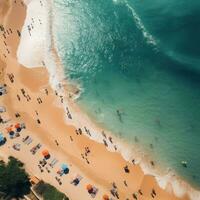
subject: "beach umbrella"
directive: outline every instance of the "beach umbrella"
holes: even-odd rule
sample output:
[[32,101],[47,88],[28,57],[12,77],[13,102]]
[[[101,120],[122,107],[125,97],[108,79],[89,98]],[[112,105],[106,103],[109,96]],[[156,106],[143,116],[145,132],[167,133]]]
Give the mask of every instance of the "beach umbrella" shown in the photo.
[[87,190],[89,191],[93,190],[93,188],[91,184],[88,184],[86,187]]
[[109,196],[106,194],[103,195],[103,200],[109,200]]
[[10,126],[6,128],[6,129],[10,136],[12,136],[16,133],[13,131],[13,125]]
[[2,133],[0,133],[0,142],[4,141],[4,138]]
[[12,130],[12,127],[10,126],[11,127],[7,127],[6,129],[9,134]]
[[62,164],[61,167],[61,168],[65,174],[68,174],[69,173],[69,169],[67,165],[66,164]]
[[15,124],[15,127],[16,129],[20,128],[20,123],[16,123],[18,124]]
[[20,127],[16,129],[18,133],[19,132],[21,131],[21,128]]
[[11,130],[9,133],[10,136],[12,136],[16,133],[15,132]]
[[21,131],[21,127],[20,123],[16,123],[18,124],[15,124],[15,129],[16,127],[18,133],[19,132]]
[[49,154],[48,150],[44,150],[43,149],[42,154],[44,157],[48,157],[49,155]]
[[6,138],[4,137],[2,133],[0,133],[0,145],[4,144],[6,142]]
[[62,164],[61,167],[62,170],[64,170],[68,169],[68,166],[66,164]]

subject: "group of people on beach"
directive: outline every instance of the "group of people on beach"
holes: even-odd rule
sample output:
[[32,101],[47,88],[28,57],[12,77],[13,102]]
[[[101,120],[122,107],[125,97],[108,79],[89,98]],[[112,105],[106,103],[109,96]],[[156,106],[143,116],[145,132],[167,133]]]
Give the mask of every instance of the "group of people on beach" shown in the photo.
[[[40,172],[44,174],[44,170],[49,174],[53,174],[52,170],[60,163],[58,159],[56,157],[52,158],[53,156],[46,150],[44,148],[42,144],[37,142],[32,139],[30,135],[25,136],[22,130],[27,128],[24,123],[17,123],[14,125],[10,124],[4,124],[5,130],[9,136],[9,139],[14,142],[12,146],[15,151],[21,151],[23,145],[32,146],[31,148],[30,146],[30,153],[33,155],[37,155],[35,154],[41,153],[41,158],[38,162],[38,167]],[[57,184],[62,185],[62,179],[64,178],[63,175],[65,175],[69,174],[70,170],[67,164],[61,164],[61,167],[58,167],[58,170],[54,171],[56,172],[55,180],[59,183]],[[89,184],[85,186],[87,191],[91,196],[93,198],[95,198],[98,192],[98,188],[97,188],[93,185]],[[84,178],[78,174],[71,179],[70,183],[75,186],[78,186],[81,181]],[[85,156],[90,153],[90,151],[89,147],[85,147]],[[104,197],[102,197],[103,200],[105,196],[108,197],[108,195],[104,195]],[[108,200],[112,200],[112,198],[107,198]],[[32,144],[36,142],[36,143],[37,144],[33,145]],[[14,141],[17,140],[17,143]],[[4,144],[6,145],[6,141]],[[7,138],[7,136],[4,137]],[[22,138],[21,140],[19,139]]]
[[[105,146],[105,147],[109,147],[109,145],[112,145],[114,148],[116,152],[118,148],[116,144],[115,145],[113,139],[111,136],[107,136],[107,135],[104,130],[101,133],[103,137],[102,141]],[[76,135],[81,135],[83,134],[89,136],[87,137],[92,137],[92,133],[89,128],[88,129],[85,125],[83,128],[80,127],[75,130]],[[118,199],[120,199],[117,188],[116,183],[112,183],[112,186],[110,190],[110,194],[114,197]],[[88,155],[91,151],[89,147],[85,147],[85,149],[84,153],[81,153],[81,155],[82,159],[86,161],[87,164],[90,164],[90,162],[88,158]],[[140,188],[137,192],[132,194],[133,199],[134,199],[138,200],[140,195],[141,197],[143,194],[142,190]],[[153,199],[154,197],[155,199],[156,195],[155,189],[152,189],[151,195]],[[127,165],[124,168],[125,173],[130,173],[130,171]],[[127,187],[128,187],[127,181],[125,179],[123,182],[126,188]],[[121,122],[122,122],[121,115],[123,114],[118,111],[117,113],[118,113]],[[150,161],[150,163],[153,167],[155,166],[155,162],[154,161]],[[132,159],[132,164],[135,165],[135,159]],[[58,92],[57,90],[55,93],[59,98]],[[69,114],[69,111],[68,107],[66,107],[66,110]],[[70,140],[73,141],[72,135],[71,137],[70,135]],[[135,139],[137,143],[138,142],[138,138],[136,137]],[[151,144],[151,148],[153,148]],[[129,200],[128,198],[125,200]],[[63,103],[62,100],[61,103]],[[62,87],[61,85],[60,87]]]
[[[51,167],[53,170],[54,166],[58,163],[58,160],[55,158],[53,158],[51,162],[48,163],[47,161],[48,159],[44,158],[38,162],[38,167],[41,173],[43,173],[45,169],[48,173],[52,173],[50,169]],[[112,186],[110,190],[110,195],[111,195],[115,198],[120,199],[118,192],[117,185],[116,183],[112,183]],[[90,164],[90,162],[88,158],[88,156],[91,152],[90,148],[89,146],[85,146],[84,151],[81,155],[82,158],[89,164]],[[84,131],[80,128],[76,129],[75,131],[76,135],[80,135],[85,134],[91,137],[92,134],[90,130],[86,127],[84,127]],[[41,149],[42,145],[39,143],[35,145],[30,149],[30,152],[34,155]],[[33,141],[29,135],[28,135],[22,139],[23,143],[27,145],[30,145]],[[110,144],[114,144],[113,139],[111,136],[107,136],[103,130],[102,134],[104,138],[104,140],[106,139],[108,140]],[[58,175],[60,176],[55,176],[55,178],[59,185],[62,185],[62,181],[61,177],[63,176]],[[21,146],[22,145],[18,143],[14,143],[13,147],[14,149],[19,151]],[[133,198],[136,199],[138,199],[138,194],[141,195],[142,195],[142,193],[141,188],[136,195],[136,193],[133,194]],[[82,179],[81,175],[78,180],[77,177],[73,180],[72,179],[72,184],[76,183]],[[126,173],[130,173],[128,166],[125,166],[124,168],[124,172]],[[26,97],[26,93],[25,89],[24,90],[22,87],[21,92],[24,97]],[[153,198],[156,194],[155,190],[154,191],[153,189],[151,194]],[[124,180],[124,184],[127,188],[128,186],[126,180]],[[91,190],[92,189],[88,189],[88,193],[90,193],[94,196],[94,193],[91,193]],[[57,140],[55,140],[55,141],[58,147],[59,144]],[[72,142],[73,140],[72,135],[70,139]],[[47,96],[47,91],[49,90],[44,90]],[[16,118],[20,116],[20,114],[18,113]],[[94,185],[95,189],[96,193],[97,193],[96,187]],[[38,111],[36,111],[37,116],[38,115]],[[50,168],[47,165],[48,164],[50,166]],[[105,145],[106,147],[108,146],[106,145]]]

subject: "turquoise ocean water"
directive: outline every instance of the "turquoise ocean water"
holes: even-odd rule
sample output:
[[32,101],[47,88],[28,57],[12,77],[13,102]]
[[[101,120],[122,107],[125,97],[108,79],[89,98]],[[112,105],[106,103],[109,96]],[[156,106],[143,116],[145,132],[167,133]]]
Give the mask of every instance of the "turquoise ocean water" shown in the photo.
[[[200,185],[200,156],[199,152],[200,146],[200,0],[191,1],[185,0],[178,1],[170,0],[83,0],[54,0],[56,32],[56,36],[59,52],[65,67],[66,77],[76,81],[81,84],[84,90],[77,102],[86,112],[100,124],[119,136],[126,139],[130,144],[134,144],[137,136],[139,146],[145,151],[150,152],[158,164],[164,163],[165,168],[171,167],[180,176],[199,189]],[[183,159],[188,162],[188,168],[183,168],[180,163]]]

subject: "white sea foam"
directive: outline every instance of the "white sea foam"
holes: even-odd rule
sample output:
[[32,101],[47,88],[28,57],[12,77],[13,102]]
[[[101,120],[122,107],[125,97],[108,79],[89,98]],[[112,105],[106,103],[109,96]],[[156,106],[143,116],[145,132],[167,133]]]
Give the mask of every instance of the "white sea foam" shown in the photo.
[[63,77],[56,66],[56,62],[53,55],[52,48],[51,26],[52,8],[51,0],[25,0],[25,4],[27,5],[27,13],[25,21],[22,30],[21,35],[21,39],[18,47],[17,56],[19,63],[29,68],[46,66],[50,76],[50,82],[55,89],[60,81]]
[[133,17],[134,20],[136,25],[137,25],[138,29],[141,30],[142,34],[143,34],[144,38],[146,38],[148,43],[153,45],[156,46],[156,41],[154,37],[148,32],[145,26],[140,18],[133,7],[129,5],[129,4],[126,0],[125,3],[128,8],[132,13]]
[[144,38],[146,39],[147,43],[152,44],[155,48],[157,44],[156,41],[156,40],[151,33],[149,33],[142,21],[135,10],[133,6],[132,6],[125,0],[113,0],[113,3],[116,4],[123,4],[131,11],[133,18],[134,21],[137,27],[141,32]]
[[39,0],[28,0],[25,2],[27,6],[27,14],[22,31],[21,35],[22,39],[21,38],[17,53],[18,60],[19,62],[27,67],[38,67],[42,65],[44,58],[44,50],[46,41],[47,29],[47,19],[48,10],[44,8],[46,2],[42,1],[44,5],[42,6]]
[[[38,67],[42,65],[47,67],[50,77],[50,82],[54,89],[58,89],[59,83],[64,79],[62,71],[57,65],[54,53],[52,51],[53,47],[55,49],[53,42],[54,42],[52,31],[52,16],[52,0],[24,0],[27,6],[27,14],[24,25],[22,30],[20,43],[18,49],[17,55],[19,63],[27,67]],[[161,188],[165,189],[170,192],[174,192],[178,196],[182,196],[187,193],[190,196],[191,200],[200,200],[200,193],[191,188],[187,183],[185,183],[176,177],[174,172],[169,170],[163,175],[160,174],[145,162],[144,155],[140,152],[136,152],[135,149],[127,148],[126,143],[112,136],[117,146],[118,150],[126,160],[131,161],[134,155],[137,164],[138,162],[143,170],[145,174],[149,174],[154,175],[156,179]],[[103,137],[100,133],[101,129],[96,127],[96,125],[90,121],[89,117],[84,113],[80,117],[80,112],[73,112],[73,120],[67,120],[67,122],[73,124],[77,127],[81,127],[88,126],[92,134],[94,140],[102,143]],[[136,13],[134,9],[127,4],[128,8],[131,10],[134,17],[136,23],[140,28],[145,38],[152,44],[156,44],[154,38],[149,34]],[[113,145],[109,142],[109,150],[114,151]],[[63,93],[66,92],[61,86],[58,92]],[[67,102],[64,102],[64,108],[69,105]]]

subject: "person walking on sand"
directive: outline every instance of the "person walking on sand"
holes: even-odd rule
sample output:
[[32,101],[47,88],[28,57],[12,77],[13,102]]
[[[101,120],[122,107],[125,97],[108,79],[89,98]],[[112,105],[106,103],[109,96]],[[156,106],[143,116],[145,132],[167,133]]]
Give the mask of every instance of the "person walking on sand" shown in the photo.
[[108,145],[105,139],[103,139],[104,144],[107,148],[108,146]]
[[127,165],[124,167],[124,169],[125,173],[129,173],[130,171]]
[[19,102],[21,100],[19,95],[17,93],[17,98]]
[[126,181],[127,180],[124,180],[124,184],[127,188],[128,186],[128,185]]
[[109,139],[110,143],[113,143],[112,137],[110,135]]
[[48,89],[45,89],[45,92],[47,96],[48,94]]
[[0,123],[4,123],[4,121],[2,117],[0,115]]
[[57,140],[55,140],[56,145],[59,146],[59,144]]

